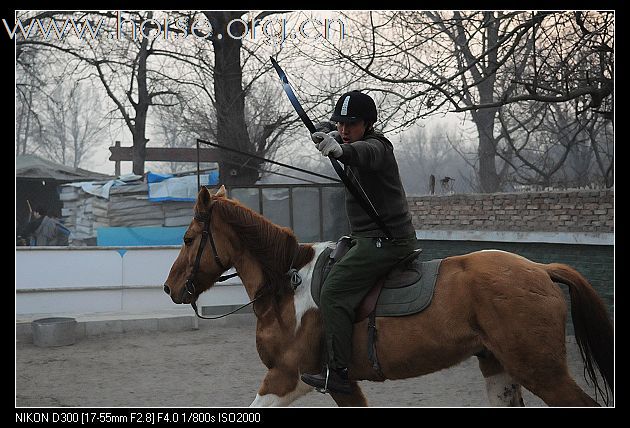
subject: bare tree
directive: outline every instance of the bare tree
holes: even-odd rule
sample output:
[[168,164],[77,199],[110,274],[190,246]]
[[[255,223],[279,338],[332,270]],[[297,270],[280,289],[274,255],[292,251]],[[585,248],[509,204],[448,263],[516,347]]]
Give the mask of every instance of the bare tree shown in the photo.
[[[191,79],[177,79],[178,83],[196,88],[200,93],[201,97],[186,97],[187,127],[198,129],[198,135],[216,142],[220,145],[262,157],[271,155],[278,137],[296,120],[291,115],[274,108],[269,108],[276,97],[265,90],[258,90],[258,85],[263,82],[263,75],[272,70],[267,55],[260,55],[257,46],[245,47],[243,43],[244,34],[257,26],[262,19],[277,12],[261,12],[251,16],[245,11],[207,11],[202,13],[192,13],[180,15],[187,23],[199,23],[203,16],[207,21],[206,29],[196,29],[197,42],[194,57],[187,52],[154,49],[154,54],[170,57],[188,64],[196,76]],[[220,176],[224,184],[252,184],[261,177],[261,161],[246,155],[224,152],[219,163]],[[206,48],[211,42],[212,50]]]
[[[245,50],[241,36],[264,18],[277,12],[263,12],[250,16],[244,11],[208,11],[204,12],[175,12],[166,18],[166,28],[161,28],[163,13],[156,19],[153,13],[128,12],[124,14],[124,23],[120,24],[120,15],[106,12],[92,14],[103,19],[103,28],[110,34],[123,34],[126,38],[116,38],[115,43],[109,43],[103,38],[85,43],[81,46],[73,46],[63,42],[24,40],[18,41],[21,50],[36,44],[61,50],[94,67],[96,74],[133,137],[133,169],[136,174],[143,174],[147,141],[147,126],[150,107],[159,105],[172,106],[185,100],[181,97],[182,87],[192,86],[203,91],[206,97],[204,109],[213,111],[211,123],[204,127],[219,144],[261,156],[268,152],[278,138],[278,134],[286,130],[288,122],[295,121],[286,114],[268,115],[256,125],[261,128],[253,140],[250,136],[250,126],[245,116],[246,98],[254,82],[271,69],[267,55],[259,56],[252,47]],[[260,177],[256,168],[261,163],[246,156],[225,154],[225,162],[221,162],[222,179],[228,184],[254,183]],[[243,73],[249,62],[254,63],[249,70],[256,66],[256,71],[244,85]],[[180,41],[178,45],[161,42],[159,35],[168,33]],[[79,13],[70,14],[61,12],[57,14],[38,14],[45,19],[68,16],[85,16]],[[212,58],[199,54],[206,51],[212,52]],[[203,16],[208,25],[197,25]],[[181,72],[182,66],[188,69],[189,76]],[[248,55],[243,58],[242,51],[247,51]],[[121,31],[123,24],[127,30]]]
[[[309,63],[327,72],[300,72],[304,63],[286,64],[305,105],[313,120],[328,116],[340,92],[357,86],[373,94],[379,106],[380,124],[391,130],[408,128],[420,118],[442,111],[469,112],[475,124],[478,136],[476,168],[482,192],[501,189],[506,165],[501,158],[512,159],[508,152],[497,156],[497,150],[515,150],[509,145],[498,147],[502,134],[497,120],[499,109],[506,105],[526,102],[557,103],[575,99],[577,115],[593,112],[607,119],[612,116],[613,82],[613,14],[605,12],[425,12],[403,11],[372,13],[355,12],[345,14],[345,21],[356,24],[341,46],[319,40],[308,46]],[[80,71],[98,78],[114,107],[110,115],[121,118],[134,138],[134,173],[143,173],[151,112],[157,107],[169,109],[182,120],[173,122],[225,146],[261,156],[270,155],[294,128],[296,117],[287,103],[279,104],[280,90],[266,86],[268,79],[276,79],[268,62],[269,46],[262,43],[246,44],[245,33],[260,25],[260,21],[279,12],[267,11],[251,14],[238,11],[176,12],[132,12],[123,14],[126,31],[121,32],[120,15],[108,12],[88,13],[62,11],[25,13],[24,20],[65,18],[88,19],[96,17],[111,34],[123,33],[123,37],[108,41],[104,38],[85,41],[17,39],[18,61],[28,57],[29,49],[56,49],[85,65]],[[251,183],[259,179],[261,162],[241,155],[229,155],[221,164],[222,177],[227,184]],[[611,171],[612,163],[606,161],[601,139],[596,142],[599,156],[593,153],[600,171]],[[21,135],[31,135],[35,116],[22,115],[19,124]],[[302,48],[280,46],[271,51],[286,60]],[[196,37],[184,38],[203,17],[208,28],[195,30]],[[180,38],[178,44],[162,36],[167,32]],[[23,105],[30,105],[28,93],[24,92]]]
[[32,134],[33,134],[34,122],[38,122],[38,116],[33,106],[36,89],[32,84],[24,82],[17,84],[16,97],[16,115],[15,119],[16,133],[16,155],[24,155],[28,153]]
[[[594,182],[605,183],[605,173],[598,175],[594,164],[595,158],[595,148],[612,147],[612,140],[607,145],[606,141],[612,136],[602,131],[611,123],[598,114],[590,111],[577,114],[577,103],[564,103],[546,104],[522,103],[503,107],[499,116],[502,132],[500,133],[498,154],[511,167],[510,176],[514,184],[532,186],[539,188],[553,187],[582,187]],[[612,154],[606,148],[606,152],[612,159]]]
[[[143,31],[142,23],[152,19],[153,12],[142,13],[132,12],[124,24],[130,26],[129,34],[121,31],[122,24],[118,21],[120,15],[109,13],[96,14],[101,18],[99,28],[111,36],[118,33],[124,36],[115,39],[104,36],[91,38],[86,37],[78,41],[68,37],[61,37],[56,40],[40,40],[25,38],[15,41],[21,52],[30,49],[51,49],[64,52],[71,58],[91,67],[114,105],[116,110],[132,134],[133,140],[133,173],[143,174],[147,139],[146,134],[146,126],[149,106],[161,103],[161,98],[174,93],[161,85],[163,79],[159,72],[151,82],[154,88],[149,88],[148,74],[152,73],[148,61],[155,38],[150,40],[147,34],[148,30]],[[46,16],[54,28],[57,18],[89,19],[88,15],[80,12],[72,13],[60,12]],[[144,37],[138,36],[138,30]]]
[[601,182],[607,188],[614,186],[614,133],[612,127],[612,123],[604,121],[599,121],[598,125],[593,122],[593,127],[587,127],[586,130],[588,133],[588,140],[590,144]]
[[105,129],[107,125],[102,114],[103,108],[99,97],[100,91],[93,87],[91,83],[82,82],[77,84],[69,91],[68,98],[68,113],[67,117],[68,121],[66,127],[72,151],[73,163],[73,167],[79,167],[85,159],[100,141]]
[[[250,121],[246,120],[246,96],[250,94],[256,81],[265,73],[272,70],[266,54],[261,59],[255,49],[245,48],[243,44],[243,37],[246,31],[251,31],[265,18],[280,12],[272,11],[264,11],[251,16],[246,11],[208,11],[203,13],[210,23],[214,33],[209,38],[212,44],[214,55],[214,68],[213,72],[214,94],[216,105],[216,139],[219,144],[263,157],[272,153],[274,144],[283,132],[295,121],[290,114],[277,112],[277,110],[257,110],[264,105],[268,107],[271,93],[260,91],[263,101],[254,102],[255,109],[250,110]],[[231,184],[252,184],[260,178],[260,160],[236,154],[225,154],[225,162],[220,162],[220,174],[225,182]],[[248,83],[244,85],[243,72],[247,62],[254,63],[259,72],[253,74]],[[245,24],[234,25],[237,21]],[[242,57],[244,51],[248,56]]]
[[[503,156],[504,160],[512,166],[512,178],[518,184],[532,184],[544,188],[552,185],[552,179],[561,169],[573,147],[577,145],[581,128],[568,121],[565,112],[553,105],[543,105],[535,115],[529,117],[520,112],[515,113],[514,108],[505,110],[509,119],[502,115],[498,116],[504,132],[501,135],[509,148],[504,152],[511,154],[511,158]],[[517,124],[510,129],[507,122]],[[519,117],[527,117],[526,122],[520,120]]]
[[401,177],[407,193],[416,195],[431,194],[431,177],[434,177],[433,189],[439,193],[444,193],[445,185],[450,190],[461,192],[469,190],[466,181],[469,171],[472,172],[472,166],[467,164],[464,158],[451,147],[450,141],[461,139],[453,131],[452,123],[446,122],[439,122],[428,125],[425,121],[421,121],[418,125],[402,136],[400,142],[395,148],[395,154],[399,165]]
[[[263,157],[272,157],[282,136],[298,120],[284,99],[278,97],[278,92],[281,88],[276,77],[270,71],[274,73],[267,55],[263,51],[264,45],[257,43],[251,45],[243,43],[244,31],[253,31],[262,18],[274,13],[265,11],[251,16],[242,12],[227,12],[223,11],[186,16],[186,20],[199,22],[200,16],[207,21],[207,33],[195,33],[203,35],[196,45],[194,59],[184,52],[163,51],[155,50],[156,55],[164,55],[176,58],[190,67],[190,73],[187,79],[177,79],[180,84],[179,95],[184,110],[174,112],[191,135],[215,142],[222,146]],[[262,160],[224,150],[219,164],[222,181],[227,184],[250,184],[256,182],[263,175]],[[206,49],[210,41],[214,49]],[[194,144],[194,136],[188,144]]]
[[65,63],[51,53],[35,47],[22,52],[16,71],[17,86],[16,123],[17,130],[16,147],[16,154],[40,153],[63,164],[79,167],[85,156],[99,143],[98,138],[105,126],[103,121],[99,94],[93,88],[93,82],[77,80],[72,75],[75,70],[72,64]]
[[[153,19],[153,11],[145,14],[139,13],[132,13],[131,21],[133,36],[123,43],[123,51],[117,46],[103,48],[104,44],[97,44],[93,45],[92,51],[96,53],[97,60],[88,59],[88,62],[94,66],[106,92],[115,105],[132,135],[133,141],[133,174],[143,175],[146,156],[146,146],[149,140],[146,135],[149,107],[156,105],[173,105],[174,101],[168,98],[176,93],[169,89],[161,70],[161,64],[157,64],[155,69],[151,68],[149,59],[153,52],[157,37],[151,39],[142,31],[143,23],[148,22]],[[137,40],[135,34],[136,24],[140,29],[141,35]],[[132,59],[131,63],[126,62],[130,55]],[[121,69],[127,72],[120,73]]]
[[41,104],[45,104],[46,100],[46,95],[43,89],[45,86],[45,82],[39,75],[38,71],[42,69],[46,59],[36,51],[30,51],[25,54],[20,56],[21,61],[16,62],[16,115],[15,119],[16,131],[16,155],[23,155],[35,152],[37,148],[35,142],[41,132],[42,123],[40,117]]
[[500,189],[501,177],[496,164],[497,140],[495,134],[497,111],[502,105],[527,101],[554,103],[577,99],[584,110],[590,109],[610,118],[612,113],[613,75],[613,14],[605,12],[405,12],[368,13],[367,18],[354,13],[345,15],[346,19],[355,23],[353,35],[343,49],[332,48],[344,62],[360,72],[359,77],[374,79],[385,86],[394,110],[398,110],[400,127],[408,126],[416,120],[444,109],[456,112],[470,111],[478,132],[479,179],[482,191],[490,192]]

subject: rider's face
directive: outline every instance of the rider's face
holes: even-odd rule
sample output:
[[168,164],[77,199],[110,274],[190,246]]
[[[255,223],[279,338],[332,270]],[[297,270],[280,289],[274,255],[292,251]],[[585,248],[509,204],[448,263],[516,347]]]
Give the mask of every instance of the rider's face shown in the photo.
[[337,122],[337,129],[344,143],[352,143],[361,139],[365,133],[367,126],[364,120],[352,123],[348,122]]

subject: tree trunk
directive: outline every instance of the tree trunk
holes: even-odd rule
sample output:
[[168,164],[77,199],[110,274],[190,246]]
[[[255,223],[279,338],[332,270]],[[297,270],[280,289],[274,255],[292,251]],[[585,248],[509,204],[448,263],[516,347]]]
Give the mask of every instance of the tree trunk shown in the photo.
[[139,175],[143,175],[145,171],[144,172],[146,153],[146,145],[149,140],[146,137],[146,125],[149,107],[151,101],[149,95],[147,83],[148,38],[143,37],[138,55],[138,67],[136,80],[138,87],[138,99],[135,105],[135,123],[132,131],[133,135],[133,153],[132,157],[133,167],[133,174]]
[[[250,140],[245,119],[244,95],[242,83],[241,48],[242,44],[240,39],[228,36],[227,25],[231,20],[240,18],[242,12],[217,11],[219,12],[205,12],[213,28],[212,42],[215,56],[214,77],[214,88],[216,104],[217,124],[217,141],[220,145],[256,154],[256,149]],[[219,162],[220,183],[228,185],[252,185],[259,179],[259,170],[260,162],[240,155],[226,152],[222,153],[226,161]],[[232,35],[239,36],[243,29],[241,24],[232,24],[230,30]]]
[[[465,28],[463,18],[459,12],[454,13],[458,21],[457,28],[457,35],[454,39],[455,45],[455,55],[461,56],[469,68],[474,81],[478,82],[476,86],[479,98],[481,105],[494,102],[494,88],[496,80],[497,59],[498,49],[490,49],[485,61],[478,62],[473,54],[472,43]],[[481,192],[490,193],[500,190],[500,181],[495,162],[496,154],[496,141],[494,137],[494,126],[497,108],[487,108],[478,110],[471,110],[472,116],[479,135],[478,155],[479,159],[479,181]],[[498,39],[499,20],[494,17],[494,12],[484,12],[485,32],[482,39],[484,50],[497,45]],[[462,100],[469,106],[473,104],[473,98],[469,89],[468,95]],[[464,84],[468,84],[464,78]]]
[[479,180],[482,193],[488,193],[496,192],[500,190],[500,181],[496,166],[496,141],[493,134],[496,113],[496,109],[486,109],[477,111],[472,114],[479,136],[478,157],[479,155]]
[[29,89],[29,101],[27,107],[26,120],[26,124],[24,134],[24,138],[22,142],[22,155],[26,155],[26,150],[30,129],[30,125],[31,111],[30,109],[32,105],[32,91],[33,90]]

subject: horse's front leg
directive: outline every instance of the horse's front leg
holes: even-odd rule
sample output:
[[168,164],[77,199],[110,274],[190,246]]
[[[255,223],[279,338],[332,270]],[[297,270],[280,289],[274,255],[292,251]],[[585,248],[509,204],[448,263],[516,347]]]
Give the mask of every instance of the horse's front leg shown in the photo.
[[272,368],[267,373],[255,398],[249,407],[260,407],[287,406],[300,397],[313,390],[313,388],[307,385],[300,380],[298,370],[290,370],[279,368]]

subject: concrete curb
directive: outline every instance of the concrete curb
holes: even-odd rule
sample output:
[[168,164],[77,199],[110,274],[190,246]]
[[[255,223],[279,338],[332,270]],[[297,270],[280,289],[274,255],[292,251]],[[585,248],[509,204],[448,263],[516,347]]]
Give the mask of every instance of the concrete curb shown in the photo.
[[[197,318],[192,310],[184,311],[180,310],[171,312],[165,311],[150,313],[123,313],[63,314],[64,317],[75,318],[77,322],[75,336],[77,340],[90,336],[132,332],[169,331],[185,331],[219,327],[227,327],[248,325],[255,326],[256,319],[253,313],[236,313],[217,320],[205,320]],[[32,343],[33,339],[31,322],[35,320],[52,316],[61,316],[57,314],[30,314],[16,317],[16,329],[15,334],[16,342]],[[235,309],[229,305],[221,308],[213,308],[212,312],[225,313]]]

